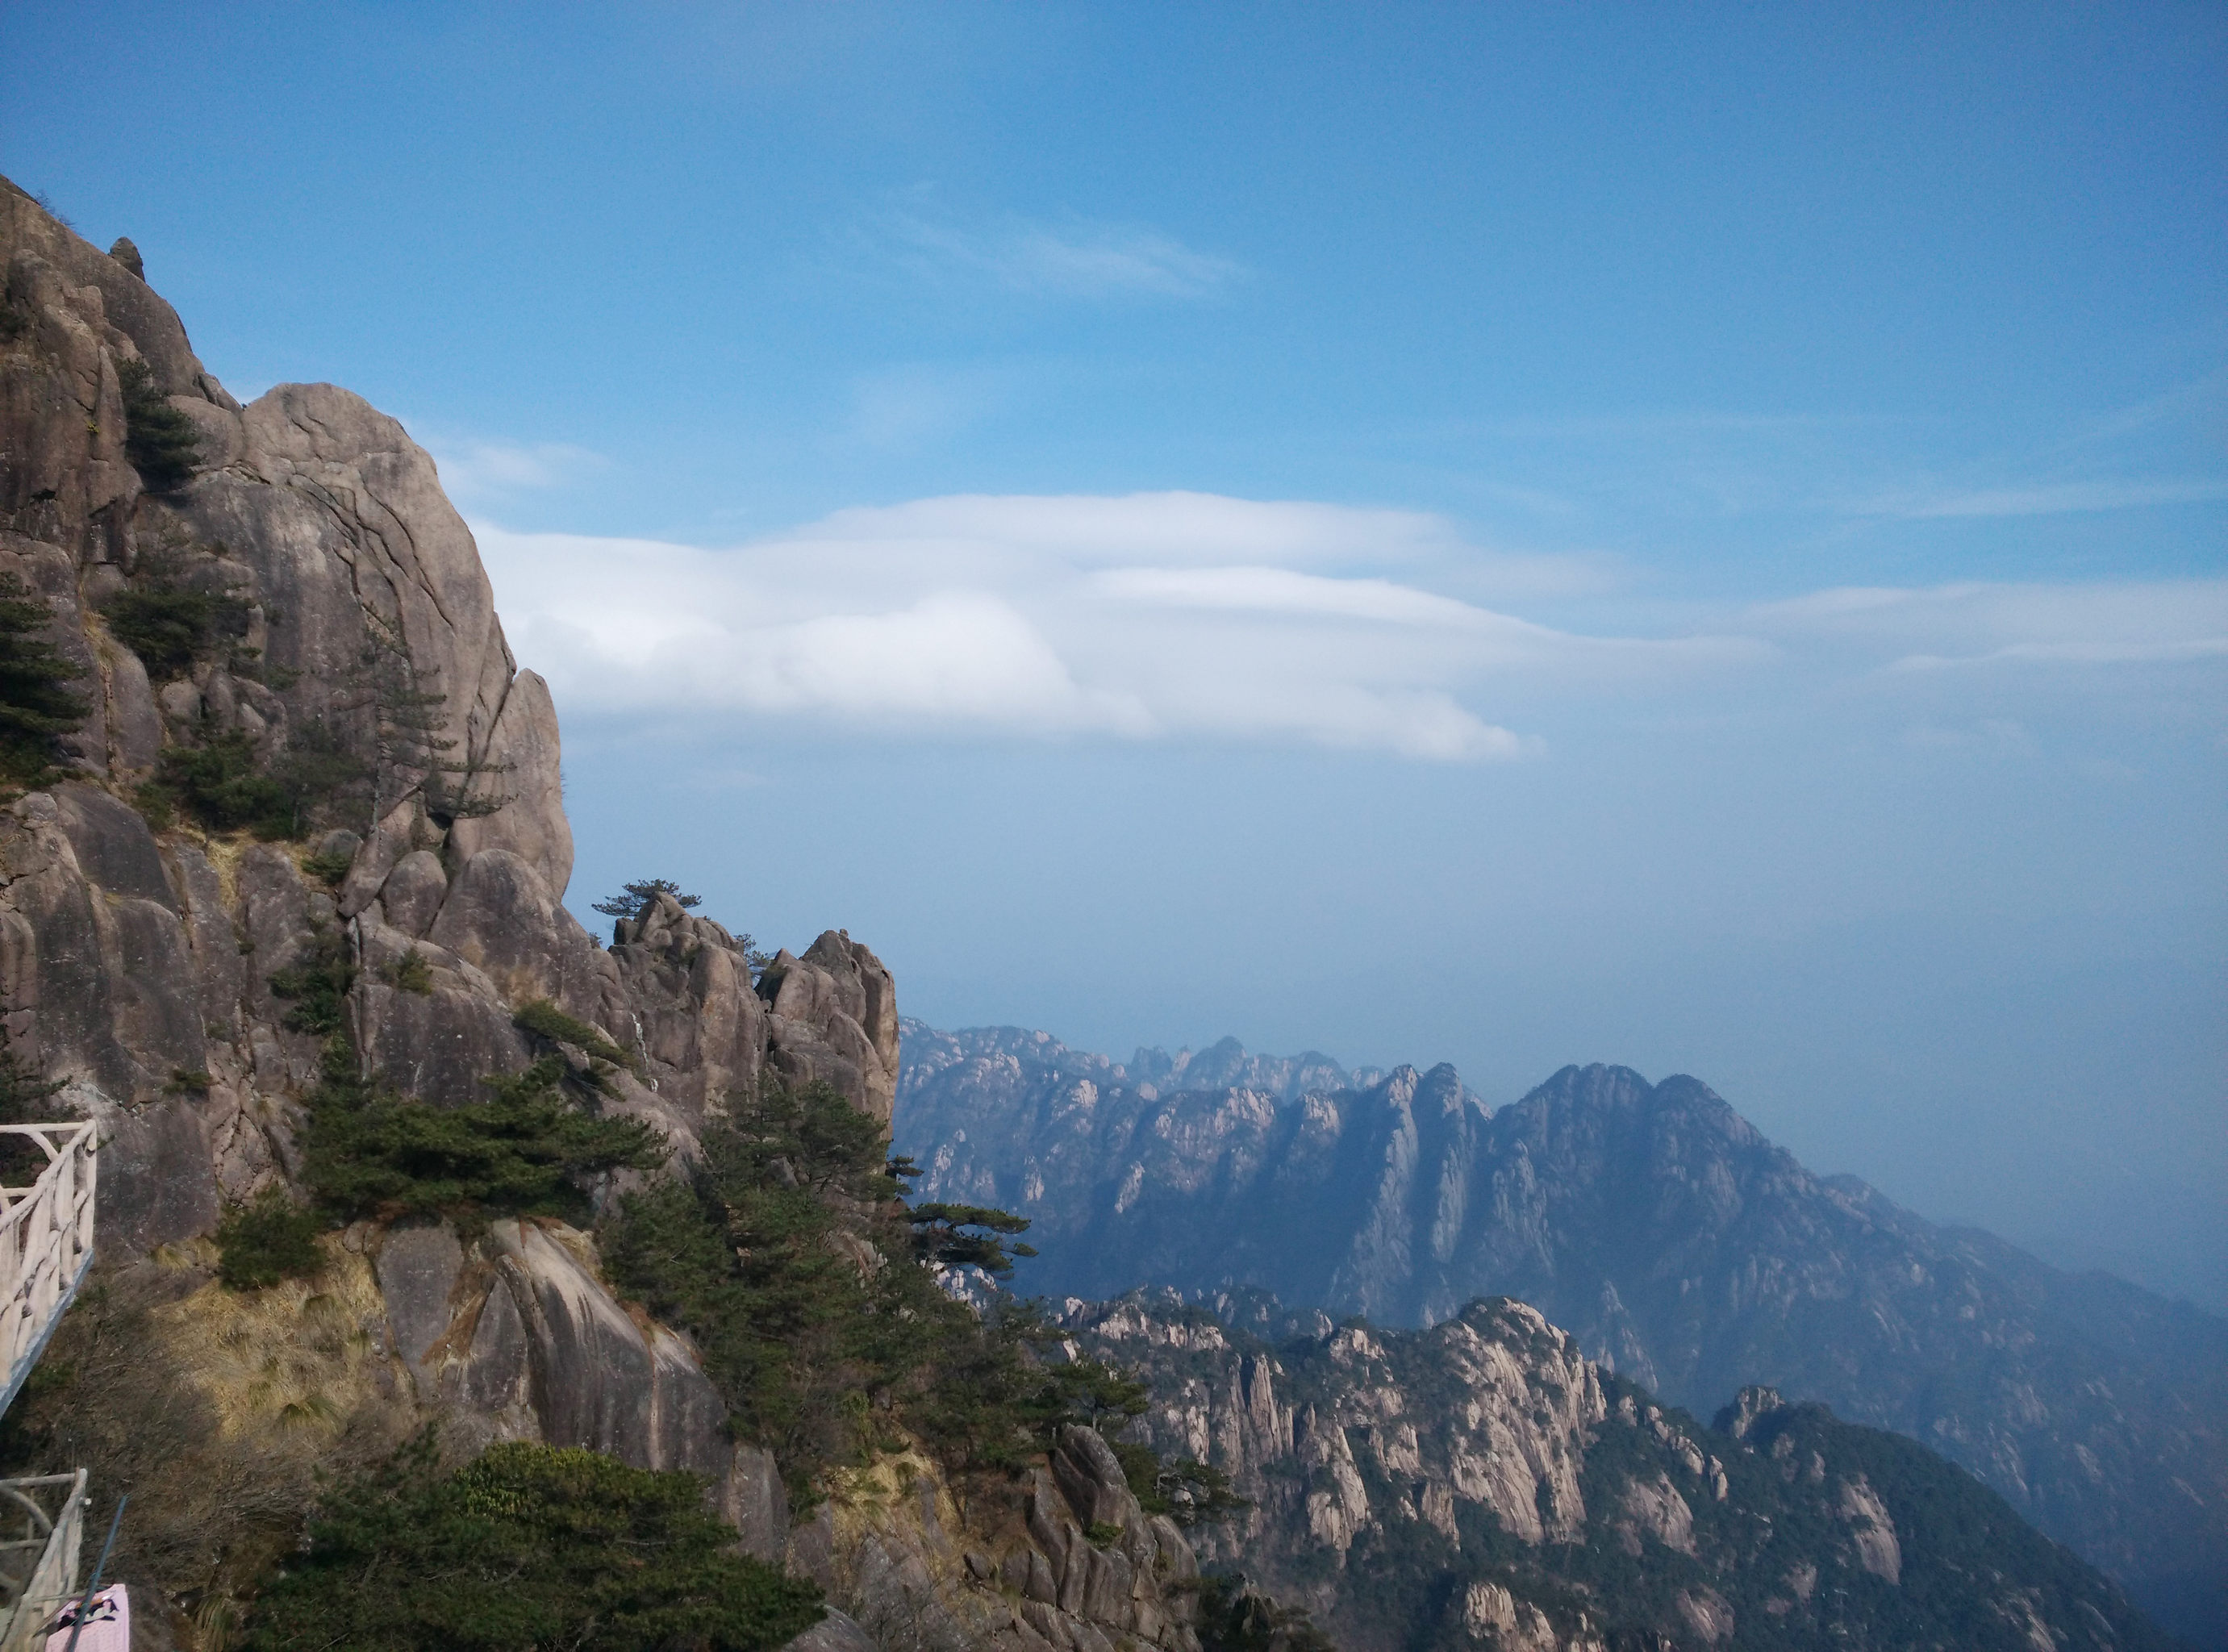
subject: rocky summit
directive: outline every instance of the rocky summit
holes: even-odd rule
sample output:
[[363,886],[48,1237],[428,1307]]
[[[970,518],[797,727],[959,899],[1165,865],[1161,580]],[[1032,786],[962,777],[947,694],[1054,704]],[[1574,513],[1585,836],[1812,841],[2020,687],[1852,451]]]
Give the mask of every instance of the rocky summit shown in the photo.
[[1200,1292],[1252,1285],[1297,1304],[1398,1328],[1439,1325],[1481,1296],[1521,1298],[1568,1329],[1589,1359],[1705,1416],[1753,1383],[1827,1405],[1848,1420],[1905,1434],[1963,1465],[2032,1521],[2121,1581],[2146,1608],[2207,1645],[2228,1642],[2228,1323],[2107,1277],[2065,1275],[1984,1233],[1932,1226],[1854,1180],[1814,1175],[1691,1077],[1651,1084],[1623,1067],[1566,1067],[1517,1103],[1493,1110],[1446,1067],[1353,1076],[1315,1055],[1288,1063],[1220,1046],[1207,1062],[1145,1052],[1128,1065],[1067,1049],[1047,1034],[1002,1028],[950,1034],[906,1024],[897,1116],[898,1143],[929,1168],[925,1193],[1007,1205],[1035,1219],[1039,1288],[1098,1299],[1144,1283]]

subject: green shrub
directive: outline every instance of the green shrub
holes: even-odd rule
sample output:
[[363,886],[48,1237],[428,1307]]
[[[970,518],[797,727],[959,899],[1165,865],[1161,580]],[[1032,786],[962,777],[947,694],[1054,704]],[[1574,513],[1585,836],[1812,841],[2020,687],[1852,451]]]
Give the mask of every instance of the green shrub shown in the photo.
[[1184,1527],[1219,1522],[1252,1506],[1250,1501],[1236,1495],[1226,1474],[1213,1466],[1188,1458],[1162,1459],[1151,1447],[1113,1438],[1109,1445],[1123,1468],[1126,1482],[1147,1514],[1166,1514]]
[[290,1002],[283,1019],[287,1027],[297,1031],[328,1036],[346,1031],[348,1001],[356,975],[348,942],[339,931],[330,927],[317,932],[306,952],[294,963],[272,974],[268,983],[274,995]]
[[493,1214],[546,1214],[582,1221],[589,1212],[582,1179],[620,1169],[650,1169],[663,1161],[663,1137],[642,1120],[592,1117],[564,1098],[562,1060],[546,1057],[515,1078],[487,1079],[490,1100],[443,1108],[379,1092],[358,1079],[344,1038],[328,1044],[324,1080],[311,1099],[307,1151],[308,1178],[321,1201],[339,1214],[394,1220],[407,1215],[436,1213],[470,1220]]
[[219,1277],[231,1289],[244,1290],[265,1288],[287,1277],[305,1277],[321,1270],[324,1258],[316,1239],[326,1225],[316,1211],[297,1206],[283,1189],[273,1188],[251,1203],[234,1206],[221,1220],[216,1235],[220,1250]]
[[250,621],[250,604],[227,591],[213,591],[187,583],[177,554],[144,558],[131,582],[112,593],[99,606],[112,635],[131,650],[145,667],[151,680],[158,683],[189,676],[196,661],[213,656],[246,634]]
[[301,864],[303,871],[311,877],[330,887],[336,887],[343,880],[353,864],[354,855],[344,850],[330,853],[314,853],[304,856]]
[[84,674],[42,638],[54,618],[49,606],[12,574],[0,577],[0,778],[26,785],[39,784],[51,772],[59,753],[55,739],[80,725],[90,709],[90,702],[67,686]]
[[173,801],[208,829],[221,831],[247,829],[266,838],[294,836],[300,829],[297,803],[286,786],[263,768],[247,736],[236,731],[211,737],[200,746],[167,748],[161,756],[157,783]]
[[358,793],[367,772],[324,725],[311,722],[293,730],[288,748],[266,766],[246,735],[236,731],[211,735],[197,746],[173,746],[163,752],[156,784],[142,789],[137,799],[144,816],[182,810],[209,831],[249,830],[265,840],[298,839],[334,812],[336,804]]
[[386,975],[391,984],[401,990],[420,995],[431,994],[432,983],[431,964],[425,954],[413,945],[388,968]]
[[915,1259],[942,1268],[976,1268],[996,1280],[1011,1277],[1016,1259],[1038,1255],[1033,1246],[1008,1240],[1031,1226],[1030,1220],[1002,1210],[969,1205],[932,1203],[912,1207],[909,1213]]
[[592,904],[592,911],[624,919],[637,919],[648,911],[660,893],[672,896],[682,908],[695,908],[702,903],[700,896],[682,892],[677,883],[660,877],[627,882],[619,893]]
[[617,1066],[631,1066],[628,1057],[601,1029],[566,1015],[547,999],[538,999],[525,1003],[514,1013],[514,1022],[520,1028],[555,1042],[571,1044],[584,1050],[590,1057]]
[[286,749],[273,760],[271,772],[287,804],[284,822],[274,820],[269,829],[259,828],[266,836],[301,838],[316,824],[346,816],[343,804],[354,804],[365,796],[370,774],[368,765],[355,755],[338,733],[321,720],[310,720],[290,726]]
[[176,823],[177,799],[170,790],[157,782],[148,782],[137,786],[132,796],[132,804],[151,830],[158,833],[170,830]]
[[1195,1627],[1203,1652],[1336,1652],[1335,1643],[1314,1625],[1305,1610],[1284,1606],[1236,1576],[1209,1573],[1200,1578]]
[[633,1469],[600,1453],[520,1442],[498,1444],[451,1476],[439,1475],[429,1437],[381,1469],[340,1485],[324,1499],[304,1552],[265,1590],[248,1620],[248,1652],[304,1652],[344,1646],[355,1652],[416,1652],[431,1648],[483,1649],[485,1652],[633,1652],[658,1648],[753,1652],[781,1646],[823,1617],[817,1587],[733,1551],[734,1531],[707,1509],[705,1482],[692,1474]]
[[176,490],[189,480],[199,455],[200,436],[193,419],[168,403],[146,362],[138,359],[118,359],[116,363],[126,420],[126,453],[148,490],[157,494]]

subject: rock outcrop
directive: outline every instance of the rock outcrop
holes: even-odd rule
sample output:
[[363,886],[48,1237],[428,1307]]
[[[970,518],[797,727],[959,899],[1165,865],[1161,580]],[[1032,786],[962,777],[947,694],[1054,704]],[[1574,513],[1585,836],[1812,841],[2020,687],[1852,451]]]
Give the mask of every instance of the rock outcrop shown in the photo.
[[1814,1175],[1694,1079],[1649,1083],[1625,1068],[1569,1067],[1514,1105],[1490,1110],[1446,1066],[1312,1091],[1286,1075],[1318,1070],[1316,1057],[1282,1064],[1219,1047],[1208,1071],[1262,1080],[1214,1089],[1167,1089],[1135,1074],[1173,1065],[1149,1052],[1126,1068],[1015,1028],[944,1034],[908,1027],[897,1142],[927,1168],[923,1194],[1008,1207],[1033,1218],[1037,1288],[1097,1298],[1147,1282],[1199,1291],[1253,1285],[1294,1303],[1406,1327],[1437,1324],[1476,1296],[1506,1295],[1534,1303],[1597,1361],[1700,1412],[1753,1382],[1823,1401],[1850,1419],[1903,1432],[1969,1468],[2043,1529],[2116,1577],[2172,1627],[2212,1645],[2228,1635],[2228,1323],[2103,1276],[2068,1277],[1983,1233],[1929,1225],[1856,1181]]
[[[393,419],[331,385],[280,385],[244,408],[206,371],[127,240],[103,255],[0,179],[0,570],[48,605],[48,643],[79,668],[90,714],[63,742],[65,768],[0,806],[0,992],[14,1052],[64,1085],[55,1101],[100,1123],[99,1245],[102,1265],[160,1308],[134,1324],[150,1385],[223,1422],[198,1444],[221,1457],[285,1432],[298,1480],[306,1442],[381,1439],[437,1417],[451,1450],[527,1437],[701,1474],[750,1550],[814,1570],[848,1606],[806,1638],[812,1647],[919,1646],[926,1624],[955,1645],[1195,1648],[1182,1584],[1194,1561],[1175,1528],[1145,1517],[1085,1444],[1064,1446],[1007,1527],[976,1532],[925,1465],[887,1508],[864,1478],[797,1533],[771,1457],[729,1437],[727,1410],[688,1341],[613,1296],[590,1234],[552,1220],[496,1220],[465,1235],[442,1223],[360,1223],[328,1239],[330,1286],[244,1300],[214,1284],[211,1234],[228,1206],[302,1182],[304,1104],[338,1047],[368,1080],[438,1106],[464,1104],[549,1053],[593,1079],[602,1110],[654,1124],[675,1164],[693,1156],[703,1125],[767,1073],[827,1081],[876,1120],[889,1119],[900,1057],[893,983],[869,948],[835,931],[764,969],[730,931],[661,895],[599,943],[562,905],[574,852],[561,801],[559,729],[546,684],[512,657],[471,533],[443,494],[433,463]],[[232,764],[259,803],[323,816],[307,839],[188,826],[147,784],[175,784],[170,753]],[[126,384],[188,423],[193,463],[153,491],[134,464]],[[145,658],[111,618],[120,592],[192,615],[193,657]],[[321,1337],[334,1349],[294,1393],[246,1373]],[[298,1012],[304,981],[322,970],[345,1037]]]
[[1170,1293],[1139,1293],[1109,1304],[1068,1303],[1063,1320],[1081,1350],[1138,1368],[1150,1382],[1153,1404],[1132,1431],[1163,1453],[1219,1466],[1252,1506],[1226,1525],[1197,1527],[1193,1539],[1208,1565],[1243,1569],[1280,1596],[1303,1602],[1348,1652],[1454,1644],[1586,1652],[1627,1647],[2166,1648],[2112,1583],[2033,1531],[1994,1494],[1914,1444],[1751,1389],[1708,1430],[1600,1367],[1531,1307],[1506,1300],[1474,1303],[1425,1332],[1386,1332],[1360,1322],[1318,1329],[1287,1318],[1276,1342],[1237,1327],[1277,1319],[1257,1297],[1188,1304]]
[[926,1458],[912,1454],[884,1458],[868,1470],[845,1476],[841,1495],[797,1530],[791,1542],[791,1564],[819,1579],[860,1631],[884,1648],[947,1649],[1002,1647],[1015,1652],[1113,1652],[1119,1647],[1156,1646],[1194,1652],[1198,1562],[1184,1534],[1167,1516],[1147,1514],[1130,1490],[1109,1446],[1091,1429],[1071,1426],[1018,1493],[962,1507],[951,1482]]

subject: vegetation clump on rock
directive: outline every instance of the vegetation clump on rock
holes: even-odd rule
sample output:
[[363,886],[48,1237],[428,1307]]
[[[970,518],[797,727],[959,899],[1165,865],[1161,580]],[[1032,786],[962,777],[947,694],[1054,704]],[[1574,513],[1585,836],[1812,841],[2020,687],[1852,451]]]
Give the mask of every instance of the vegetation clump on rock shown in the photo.
[[627,882],[618,893],[592,904],[592,910],[608,916],[627,919],[639,919],[661,894],[670,896],[683,909],[695,908],[702,904],[701,896],[682,892],[677,883],[660,877]]
[[131,580],[110,594],[99,606],[112,634],[137,655],[156,683],[187,677],[196,663],[232,648],[249,633],[252,605],[228,589],[214,587],[189,579],[183,556],[175,547],[167,554],[144,554]]
[[705,1482],[695,1474],[636,1469],[599,1452],[522,1442],[498,1444],[461,1469],[442,1475],[430,1433],[380,1467],[337,1486],[323,1500],[304,1549],[262,1593],[250,1621],[246,1652],[305,1652],[343,1646],[362,1652],[416,1652],[419,1648],[566,1649],[567,1652],[631,1652],[664,1647],[753,1652],[782,1645],[822,1618],[819,1588],[733,1550],[734,1532],[705,1507]]
[[636,1118],[592,1117],[565,1096],[562,1060],[547,1056],[515,1076],[486,1078],[490,1099],[442,1108],[389,1092],[357,1076],[355,1060],[343,1039],[329,1043],[322,1082],[310,1098],[306,1176],[321,1205],[338,1217],[391,1220],[433,1213],[473,1222],[496,1215],[544,1215],[585,1220],[592,1203],[584,1182],[617,1169],[649,1170],[663,1161],[663,1139],[654,1127]]
[[192,419],[169,404],[146,362],[132,356],[118,359],[116,368],[126,418],[126,453],[149,491],[159,494],[174,492],[190,480],[200,451],[200,436]]
[[89,712],[90,702],[69,686],[84,674],[43,638],[54,617],[46,603],[13,574],[0,575],[0,780],[22,787],[40,784],[52,772],[58,753],[56,738],[75,727]]
[[1199,1616],[1195,1626],[1203,1652],[1336,1652],[1335,1642],[1314,1625],[1307,1610],[1283,1604],[1235,1574],[1208,1573],[1200,1578]]
[[775,1078],[731,1100],[729,1117],[706,1129],[694,1173],[623,1197],[602,1233],[603,1255],[618,1288],[693,1336],[741,1435],[771,1446],[797,1508],[817,1501],[823,1473],[917,1439],[956,1474],[1017,1471],[1069,1422],[1098,1420],[1122,1380],[1097,1361],[1056,1362],[1038,1356],[1053,1335],[1030,1306],[991,1291],[980,1307],[944,1289],[951,1271],[972,1271],[979,1281],[1010,1275],[1015,1253],[1007,1241],[1028,1224],[1002,1212],[951,1205],[906,1211],[900,1196],[912,1165],[888,1158],[885,1129],[822,1081],[793,1085]]
[[601,1029],[564,1013],[547,999],[536,999],[520,1006],[512,1017],[515,1025],[553,1042],[573,1045],[592,1058],[617,1066],[629,1065],[628,1057]]
[[283,1188],[273,1187],[253,1201],[232,1207],[220,1225],[216,1235],[220,1255],[217,1275],[226,1285],[239,1290],[263,1290],[284,1278],[308,1277],[318,1271],[324,1259],[317,1238],[329,1225],[315,1210],[297,1204]]
[[274,996],[290,1003],[282,1019],[291,1030],[325,1036],[342,1034],[346,1031],[349,998],[357,974],[347,941],[336,928],[321,929],[301,957],[271,975],[268,983]]
[[288,750],[269,763],[245,732],[234,730],[209,733],[198,745],[171,746],[162,752],[156,779],[140,787],[132,801],[156,829],[168,829],[180,811],[206,829],[217,832],[246,830],[264,840],[302,839],[363,777],[364,770],[325,729],[313,722],[296,731]]

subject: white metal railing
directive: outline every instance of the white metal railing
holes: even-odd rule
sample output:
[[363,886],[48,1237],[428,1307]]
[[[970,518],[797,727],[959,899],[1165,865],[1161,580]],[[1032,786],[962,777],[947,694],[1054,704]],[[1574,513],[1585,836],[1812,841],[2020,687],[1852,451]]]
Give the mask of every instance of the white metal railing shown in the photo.
[[29,1188],[0,1188],[0,1369],[5,1372],[0,1412],[12,1402],[76,1293],[93,1259],[98,1140],[93,1122],[44,1124],[0,1125],[0,1135],[27,1138],[44,1151],[48,1162]]
[[0,1481],[0,1652],[22,1652],[43,1642],[39,1632],[76,1591],[88,1475],[81,1469],[70,1473]]

